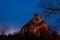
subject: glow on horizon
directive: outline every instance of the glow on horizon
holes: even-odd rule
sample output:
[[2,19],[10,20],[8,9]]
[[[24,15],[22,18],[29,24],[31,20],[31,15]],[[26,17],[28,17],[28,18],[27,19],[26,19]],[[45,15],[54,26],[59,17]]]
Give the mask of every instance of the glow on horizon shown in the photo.
[[12,29],[4,34],[8,35],[11,34],[12,36],[15,32],[19,32],[19,31],[15,29]]

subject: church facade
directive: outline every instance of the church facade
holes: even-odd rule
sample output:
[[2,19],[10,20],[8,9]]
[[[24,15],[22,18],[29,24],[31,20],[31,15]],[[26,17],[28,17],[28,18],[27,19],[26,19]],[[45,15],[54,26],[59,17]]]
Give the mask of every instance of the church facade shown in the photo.
[[37,13],[35,13],[33,18],[25,25],[23,27],[19,32],[18,34],[23,36],[23,35],[27,33],[27,34],[32,35],[33,34],[37,36],[41,35],[42,34],[46,34],[44,32],[48,31],[48,24],[47,26],[46,22],[43,21]]

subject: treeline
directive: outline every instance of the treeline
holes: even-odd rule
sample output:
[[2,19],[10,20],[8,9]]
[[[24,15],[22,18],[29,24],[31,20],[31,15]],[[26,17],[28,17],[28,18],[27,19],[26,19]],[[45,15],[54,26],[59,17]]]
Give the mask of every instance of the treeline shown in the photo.
[[60,35],[58,35],[57,31],[55,29],[54,27],[52,31],[52,29],[47,30],[49,31],[43,30],[41,30],[36,33],[40,33],[40,35],[35,34],[31,34],[31,35],[28,33],[24,33],[23,36],[18,34],[14,34],[14,35],[9,34],[8,36],[4,35],[0,35],[0,40],[60,40]]

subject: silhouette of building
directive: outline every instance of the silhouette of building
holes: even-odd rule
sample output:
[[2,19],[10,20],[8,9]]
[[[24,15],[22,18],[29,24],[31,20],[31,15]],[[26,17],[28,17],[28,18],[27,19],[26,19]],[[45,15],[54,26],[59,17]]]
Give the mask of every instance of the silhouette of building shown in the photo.
[[[35,13],[33,18],[25,25],[23,27],[19,32],[18,34],[22,36],[27,33],[28,34],[30,35],[35,34],[37,36],[41,35],[42,32],[47,31],[48,31],[48,25],[46,24],[47,23],[43,21],[37,13]],[[41,31],[42,30],[44,31]]]

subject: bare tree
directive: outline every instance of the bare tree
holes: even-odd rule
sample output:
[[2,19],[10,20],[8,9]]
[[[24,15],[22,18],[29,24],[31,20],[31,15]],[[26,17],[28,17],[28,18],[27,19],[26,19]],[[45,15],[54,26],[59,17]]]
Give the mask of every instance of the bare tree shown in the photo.
[[60,18],[59,18],[55,21],[60,21]]
[[[48,19],[51,15],[60,13],[60,0],[55,0],[57,1],[51,0],[40,0],[40,3],[38,3],[38,7],[43,9],[42,13],[41,11],[40,14],[41,16],[45,18],[45,21],[47,17]],[[58,5],[58,6],[57,7],[57,5]]]
[[8,31],[8,26],[6,25],[2,25],[1,31],[1,35],[2,35],[6,34],[4,33]]

